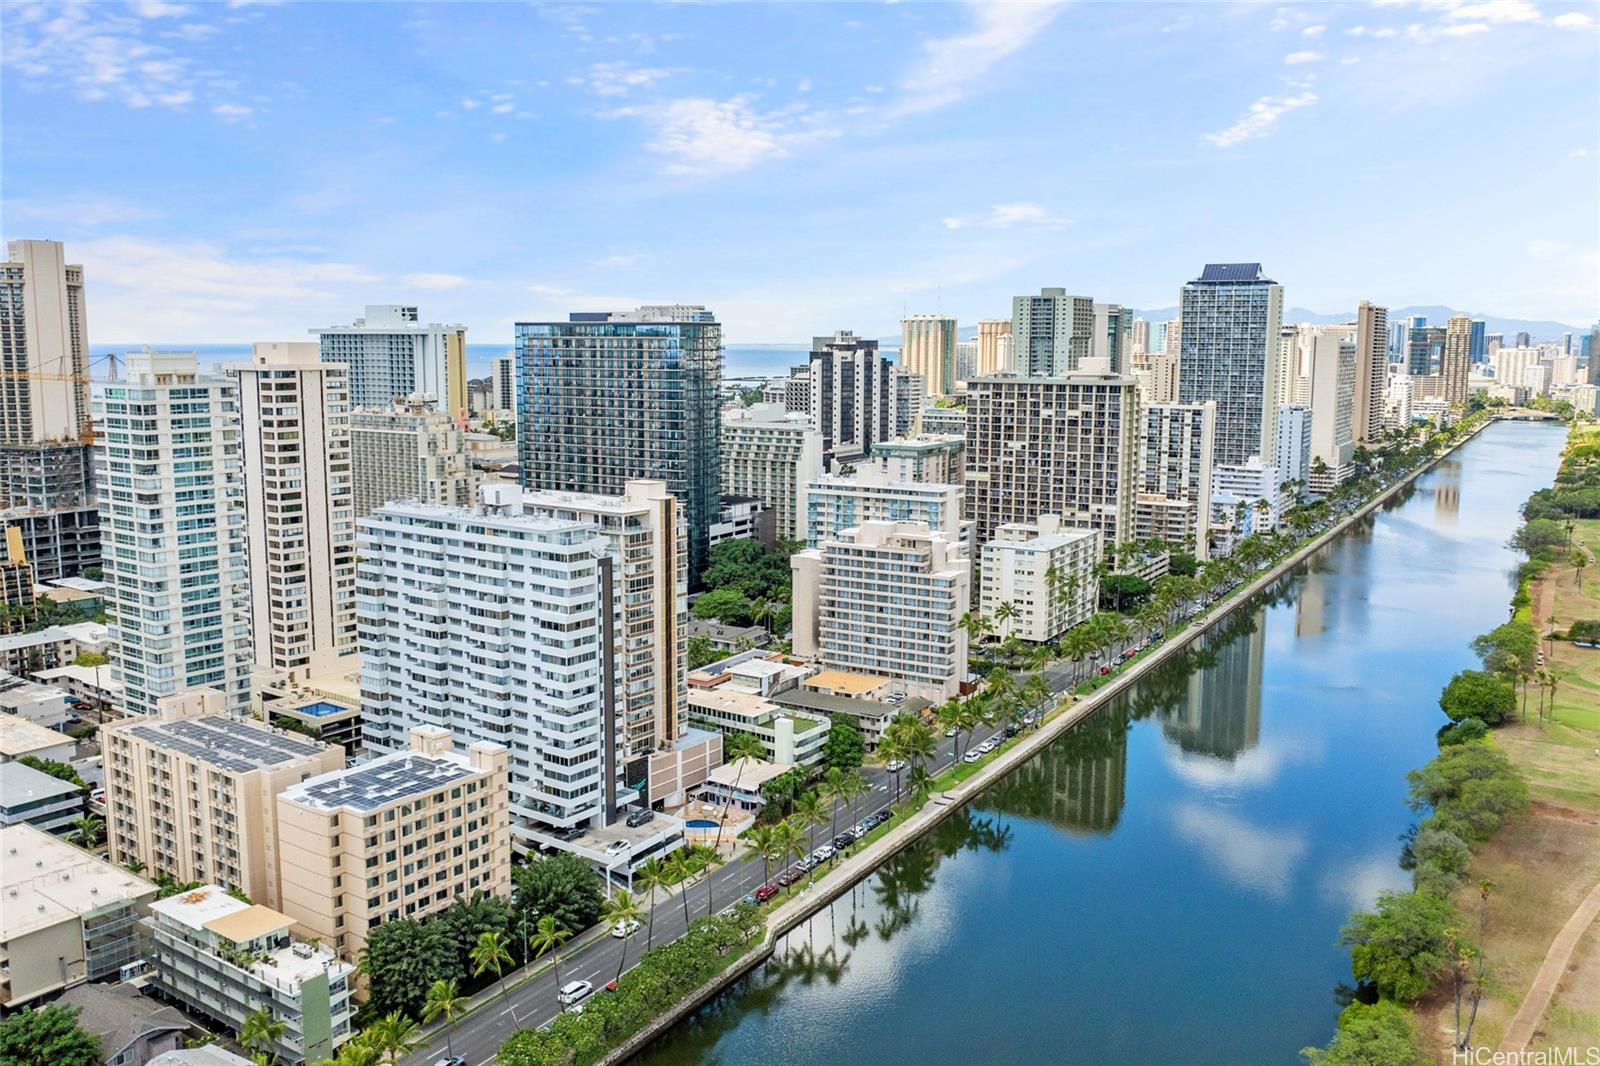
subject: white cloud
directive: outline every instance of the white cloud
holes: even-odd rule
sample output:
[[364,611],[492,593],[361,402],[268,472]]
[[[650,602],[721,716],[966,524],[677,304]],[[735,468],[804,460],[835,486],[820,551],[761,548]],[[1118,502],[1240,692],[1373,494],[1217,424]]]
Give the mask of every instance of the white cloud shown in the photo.
[[1314,25],[1303,28],[1301,32],[1303,36],[1310,37],[1318,37],[1323,35],[1326,29],[1326,25]]
[[511,103],[503,103],[495,105],[491,111],[496,114],[509,114],[516,110],[515,105]]
[[646,68],[636,67],[624,61],[593,63],[585,76],[568,79],[571,83],[584,86],[597,95],[610,97],[624,96],[635,90],[650,90],[672,75],[672,71],[661,68]]
[[6,200],[3,213],[16,218],[24,218],[91,229],[106,225],[148,220],[158,214],[148,206],[110,197],[70,197],[52,196],[44,200]]
[[1197,847],[1204,859],[1220,873],[1241,888],[1258,891],[1272,899],[1285,899],[1289,894],[1295,869],[1309,849],[1303,833],[1258,828],[1232,815],[1213,810],[1187,800],[1176,807],[1172,814],[1173,827],[1178,836]]
[[154,18],[177,17],[188,13],[189,9],[187,5],[164,2],[160,0],[137,0],[132,5],[134,11],[143,18]]
[[616,109],[601,116],[607,118],[637,117],[655,126],[655,136],[648,147],[676,159],[665,171],[675,175],[702,175],[742,171],[768,160],[786,157],[796,145],[839,135],[840,131],[822,126],[820,118],[795,107],[781,112],[762,112],[753,107],[753,98],[745,95],[723,100],[707,98],[682,98]]
[[605,257],[594,262],[593,267],[604,269],[630,269],[637,265],[639,257],[632,255],[624,255],[620,254]]
[[946,229],[955,230],[971,228],[1004,229],[1023,224],[1039,229],[1059,229],[1071,224],[1072,220],[1053,216],[1040,204],[1027,202],[993,205],[985,215],[948,217],[941,220]]
[[1444,18],[1454,21],[1472,21],[1497,24],[1538,22],[1542,19],[1538,8],[1527,0],[1483,0],[1475,3],[1465,3],[1449,7]]
[[1297,90],[1291,94],[1275,96],[1263,96],[1250,105],[1249,109],[1229,127],[1219,132],[1205,134],[1205,140],[1214,147],[1225,148],[1269,134],[1285,114],[1316,104],[1319,98],[1307,82],[1293,86]]
[[254,113],[254,108],[245,105],[231,104],[218,104],[211,109],[213,114],[229,122],[236,122],[247,118]]
[[399,279],[400,285],[407,288],[430,290],[446,290],[458,288],[468,284],[468,279],[462,276],[445,273],[424,273],[404,274]]
[[1362,36],[1369,33],[1368,28],[1364,25],[1357,25],[1349,28],[1345,31],[1348,35],[1357,36]]
[[1568,154],[1570,158],[1585,158],[1595,154],[1590,148],[1580,148],[1571,150]]
[[1320,53],[1313,51],[1298,51],[1285,55],[1284,63],[1290,65],[1298,65],[1320,61],[1325,57]]
[[974,25],[969,32],[950,37],[934,38],[922,42],[921,54],[912,60],[912,72],[901,81],[902,96],[892,110],[899,115],[932,111],[963,98],[972,89],[982,84],[996,64],[1027,47],[1063,9],[1062,3],[1053,2],[973,4],[968,7]]
[[1563,28],[1585,28],[1595,25],[1595,20],[1589,14],[1578,11],[1571,11],[1555,17],[1552,21],[1552,25]]
[[476,110],[482,106],[481,101],[471,98],[463,98],[460,102],[460,107],[466,110]]

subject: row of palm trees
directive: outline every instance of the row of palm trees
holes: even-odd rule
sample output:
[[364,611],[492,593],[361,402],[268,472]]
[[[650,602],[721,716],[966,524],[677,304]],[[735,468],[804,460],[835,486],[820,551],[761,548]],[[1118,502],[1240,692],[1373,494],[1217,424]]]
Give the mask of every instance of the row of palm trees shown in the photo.
[[[790,858],[801,859],[815,851],[815,829],[824,824],[830,825],[830,839],[838,835],[838,823],[841,810],[850,812],[850,825],[859,820],[857,804],[872,791],[870,784],[858,770],[847,771],[834,767],[829,769],[817,787],[804,793],[796,799],[792,815],[771,825],[758,825],[744,833],[744,838],[762,859],[764,868],[764,881],[770,881],[774,866],[785,862]],[[892,723],[889,732],[896,730]]]

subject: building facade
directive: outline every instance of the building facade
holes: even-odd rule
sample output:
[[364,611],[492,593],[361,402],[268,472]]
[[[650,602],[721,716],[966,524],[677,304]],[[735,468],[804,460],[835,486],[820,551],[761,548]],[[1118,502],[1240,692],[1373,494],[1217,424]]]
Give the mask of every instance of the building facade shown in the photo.
[[829,470],[869,454],[874,442],[896,438],[902,390],[912,382],[891,360],[879,354],[876,341],[856,337],[851,331],[841,330],[830,336],[813,337],[807,381],[809,389],[808,409],[823,438],[825,464]]
[[429,396],[454,418],[464,416],[466,409],[466,326],[421,322],[418,307],[403,305],[366,305],[364,316],[348,326],[333,326],[309,331],[318,337],[322,360],[343,364],[348,368],[351,405],[362,407],[386,407],[408,396]]
[[1147,404],[1140,408],[1138,487],[1135,504],[1135,537],[1142,541],[1158,540],[1170,545],[1185,545],[1199,560],[1207,557],[1216,406],[1209,404]]
[[723,414],[721,450],[722,462],[722,488],[725,494],[758,498],[773,509],[777,536],[790,541],[803,537],[805,486],[824,472],[823,438],[807,414],[790,412],[781,404],[762,403]]
[[252,644],[257,666],[300,676],[323,672],[339,658],[354,651],[355,522],[347,373],[343,364],[322,361],[315,343],[256,343],[252,362],[233,371],[238,381],[247,522]]
[[1012,372],[1014,368],[1014,341],[1012,333],[1013,321],[1005,319],[987,319],[979,321],[977,338],[978,350],[974,376],[986,376],[991,374]]
[[920,375],[930,397],[945,397],[953,394],[960,379],[957,363],[957,324],[954,318],[936,314],[922,314],[902,318],[902,338],[898,365],[908,372]]
[[722,354],[721,327],[703,306],[644,306],[630,312],[573,313],[567,322],[517,323],[518,449],[522,485],[530,489],[617,495],[631,479],[664,480],[683,505],[691,580],[697,582],[709,549],[709,532],[721,509],[720,402]]
[[1472,354],[1474,323],[1467,315],[1456,315],[1449,319],[1446,326],[1444,348],[1441,363],[1441,373],[1444,379],[1444,399],[1451,404],[1464,404],[1468,397],[1468,377],[1474,360]]
[[1388,310],[1364,300],[1358,306],[1355,335],[1356,354],[1355,385],[1352,419],[1352,430],[1357,444],[1371,446],[1382,438],[1384,427],[1384,392],[1387,379]]
[[852,475],[825,475],[807,484],[805,539],[808,546],[815,547],[836,538],[845,530],[865,522],[918,522],[957,541],[964,541],[962,520],[964,493],[962,485],[914,481],[897,477],[883,469],[867,465]]
[[873,464],[895,479],[960,485],[964,479],[965,436],[953,434],[915,436],[876,443],[872,451]]
[[1275,349],[1282,317],[1283,288],[1265,276],[1259,263],[1207,264],[1199,277],[1183,286],[1180,298],[1179,402],[1188,403],[1215,402],[1217,411],[1214,460],[1215,464],[1240,464],[1252,455],[1269,455],[1275,438],[1273,423],[1273,400],[1277,393]]
[[1012,329],[1015,372],[1021,375],[1040,377],[1059,376],[1078,367],[1080,362],[1093,354],[1095,330],[1095,312],[1092,297],[1068,295],[1063,288],[1043,288],[1037,296],[1017,296],[1013,298]]
[[1277,413],[1276,436],[1272,462],[1278,471],[1280,480],[1283,484],[1295,483],[1298,496],[1311,488],[1310,472],[1313,442],[1313,416],[1310,408],[1302,404],[1285,404],[1279,406]]
[[1307,363],[1308,397],[1312,428],[1310,486],[1314,492],[1324,493],[1353,474],[1355,396],[1357,388],[1357,331],[1349,326],[1314,327]]
[[[1099,532],[1066,526],[1055,515],[1041,515],[1034,522],[1007,524],[998,528],[994,539],[983,545],[979,577],[979,613],[995,625],[995,634],[1004,639],[1014,636],[1035,643],[1053,642],[1069,628],[1088,620],[1098,609],[1099,582],[1095,571],[1101,557]],[[1001,618],[1003,604],[1013,612],[1009,618]]]
[[210,687],[223,692],[229,708],[242,714],[248,707],[251,662],[249,567],[237,381],[201,376],[193,354],[145,352],[128,356],[126,378],[97,387],[94,405],[97,460],[105,482],[99,500],[106,610],[115,651],[113,677],[122,685],[125,708],[133,714],[153,714],[158,698],[191,688]]
[[358,409],[351,413],[349,422],[354,514],[359,519],[385,503],[396,500],[416,500],[450,506],[470,506],[476,498],[479,476],[472,466],[465,434],[456,423],[436,407],[424,401],[408,401],[383,409]]

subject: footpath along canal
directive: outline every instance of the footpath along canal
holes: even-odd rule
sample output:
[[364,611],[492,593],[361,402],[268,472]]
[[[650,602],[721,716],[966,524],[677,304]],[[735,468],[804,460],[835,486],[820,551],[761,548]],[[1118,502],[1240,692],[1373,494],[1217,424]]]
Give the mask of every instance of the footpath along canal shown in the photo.
[[1349,965],[1336,937],[1350,910],[1409,880],[1397,864],[1399,837],[1414,818],[1404,804],[1405,772],[1432,758],[1442,683],[1472,660],[1467,640],[1503,620],[1516,560],[1505,546],[1522,500],[1552,477],[1564,436],[1559,426],[1499,422],[1454,452],[1370,518],[1360,521],[1207,636],[1190,654],[1162,665],[785,938],[769,961],[664,1036],[634,1061],[645,1064],[896,1062],[943,1063],[1292,1063],[1300,1047],[1326,1042]]

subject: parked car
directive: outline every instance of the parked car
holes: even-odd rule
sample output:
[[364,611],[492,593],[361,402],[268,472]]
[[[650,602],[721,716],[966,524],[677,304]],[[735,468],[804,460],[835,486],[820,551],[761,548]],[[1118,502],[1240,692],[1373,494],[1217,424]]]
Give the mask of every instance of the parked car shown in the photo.
[[789,869],[780,874],[776,879],[777,884],[783,887],[787,887],[791,885],[801,878],[803,871],[796,869]]
[[593,986],[591,982],[584,980],[576,980],[566,983],[560,990],[558,998],[563,1007],[572,1007],[579,1004],[593,992]]
[[756,905],[762,902],[754,893],[746,895],[739,900],[740,904]]
[[755,901],[765,903],[780,893],[781,889],[780,885],[776,883],[768,883],[759,887],[754,894]]
[[466,1061],[464,1057],[451,1055],[446,1057],[441,1057],[434,1062],[433,1066],[466,1066]]
[[1004,731],[1004,735],[1008,738],[1014,737],[1018,735],[1019,729],[1017,725],[1013,724],[1008,724]]
[[852,832],[848,830],[846,832],[835,837],[831,844],[837,850],[843,849],[854,842],[855,838]]
[[623,939],[637,932],[641,926],[638,920],[630,919],[612,927],[611,935],[616,938]]
[[627,841],[618,840],[607,846],[606,851],[606,855],[615,855],[631,849],[632,845]]
[[906,768],[907,764],[904,760],[893,760],[886,764],[885,768],[888,772],[893,773],[902,771]]
[[963,762],[968,764],[977,762],[981,757],[981,752],[977,751],[968,751],[963,757]]
[[814,865],[822,863],[832,858],[836,851],[831,845],[825,844],[815,850],[812,854],[811,858]]
[[645,824],[651,821],[655,816],[654,810],[649,808],[643,808],[630,814],[626,821],[627,827],[637,827]]

